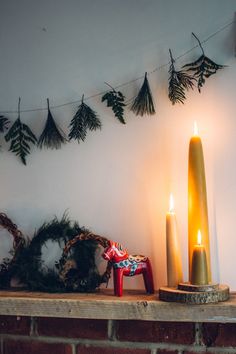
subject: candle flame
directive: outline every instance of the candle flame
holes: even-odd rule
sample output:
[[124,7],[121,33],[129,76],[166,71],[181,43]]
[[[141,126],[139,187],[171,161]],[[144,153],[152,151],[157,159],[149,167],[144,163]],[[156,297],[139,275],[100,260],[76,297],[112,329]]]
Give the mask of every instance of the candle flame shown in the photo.
[[194,122],[194,136],[198,136],[199,135],[197,122],[195,120]]
[[170,195],[169,204],[169,212],[174,212],[174,200],[172,192]]
[[197,244],[200,246],[202,242],[202,237],[201,232],[202,231],[198,230],[197,239]]

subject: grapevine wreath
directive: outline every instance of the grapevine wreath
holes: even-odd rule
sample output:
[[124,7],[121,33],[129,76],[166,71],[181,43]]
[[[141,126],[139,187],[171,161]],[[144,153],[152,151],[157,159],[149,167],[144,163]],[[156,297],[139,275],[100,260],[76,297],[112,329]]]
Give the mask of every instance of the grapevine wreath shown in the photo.
[[[72,223],[65,214],[60,221],[56,217],[49,222],[45,222],[35,233],[32,239],[26,238],[13,222],[4,214],[0,212],[0,226],[8,231],[13,237],[13,246],[10,252],[12,258],[4,258],[0,266],[0,288],[5,289],[11,289],[11,279],[16,279],[22,289],[52,292],[68,292],[72,291],[81,292],[93,292],[103,283],[107,283],[110,277],[111,269],[111,265],[108,261],[104,274],[100,274],[95,259],[95,255],[99,247],[107,247],[109,242],[106,238],[92,233],[83,227],[81,228],[77,222]],[[50,240],[58,243],[62,251],[62,255],[59,260],[55,262],[55,269],[49,269],[44,263],[42,256],[42,247]]]

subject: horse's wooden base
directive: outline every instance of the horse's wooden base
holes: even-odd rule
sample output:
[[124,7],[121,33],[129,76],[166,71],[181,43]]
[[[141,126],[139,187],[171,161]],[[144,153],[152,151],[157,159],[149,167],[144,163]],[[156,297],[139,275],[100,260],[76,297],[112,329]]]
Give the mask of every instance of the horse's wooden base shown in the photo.
[[177,288],[161,287],[159,290],[159,299],[164,301],[171,302],[177,302],[191,304],[200,304],[215,303],[229,300],[229,287],[226,285],[211,284],[207,285],[193,285],[189,283],[180,283]]

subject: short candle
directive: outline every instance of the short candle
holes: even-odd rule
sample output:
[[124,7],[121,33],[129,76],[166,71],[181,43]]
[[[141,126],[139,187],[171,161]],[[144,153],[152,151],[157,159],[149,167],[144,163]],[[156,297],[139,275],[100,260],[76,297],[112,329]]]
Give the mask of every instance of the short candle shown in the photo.
[[191,284],[198,285],[207,285],[208,283],[208,273],[207,262],[206,251],[204,245],[202,245],[201,234],[200,229],[198,232],[197,239],[197,243],[194,247],[192,258],[192,267],[191,280]]

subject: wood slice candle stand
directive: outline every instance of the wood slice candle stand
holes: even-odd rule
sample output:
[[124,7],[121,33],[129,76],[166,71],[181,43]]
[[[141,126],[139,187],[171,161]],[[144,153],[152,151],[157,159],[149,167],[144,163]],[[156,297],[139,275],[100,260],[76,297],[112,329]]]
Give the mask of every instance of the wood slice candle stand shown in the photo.
[[159,290],[159,299],[164,301],[171,302],[177,302],[191,304],[198,304],[215,303],[229,300],[229,287],[226,285],[213,284],[201,285],[195,285],[188,283],[179,283],[176,288],[172,287],[161,287]]

